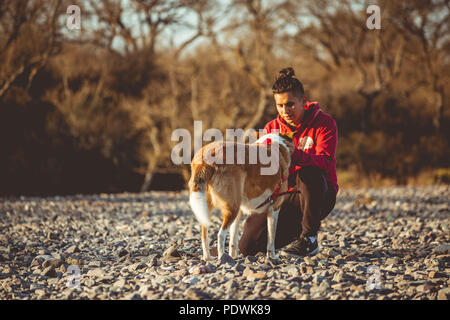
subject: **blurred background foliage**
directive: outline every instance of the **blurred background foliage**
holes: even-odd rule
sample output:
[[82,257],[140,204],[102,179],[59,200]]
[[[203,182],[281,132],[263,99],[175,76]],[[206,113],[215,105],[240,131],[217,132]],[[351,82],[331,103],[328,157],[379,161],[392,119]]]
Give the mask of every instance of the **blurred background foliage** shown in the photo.
[[[183,189],[189,174],[189,165],[174,166],[170,158],[171,149],[178,142],[171,141],[171,132],[177,128],[185,128],[193,132],[193,120],[203,120],[203,130],[210,128],[261,128],[277,115],[270,88],[279,70],[291,65],[304,84],[309,99],[320,103],[322,109],[332,115],[337,122],[339,138],[337,157],[338,179],[341,186],[375,185],[381,181],[403,184],[419,181],[449,183],[449,149],[449,92],[450,62],[449,1],[441,0],[354,1],[348,0],[87,0],[3,0],[0,6],[0,195],[37,195]],[[69,16],[65,11],[71,3],[81,7],[81,30],[69,30],[65,24]],[[368,30],[366,9],[372,3],[381,7],[381,30]]]

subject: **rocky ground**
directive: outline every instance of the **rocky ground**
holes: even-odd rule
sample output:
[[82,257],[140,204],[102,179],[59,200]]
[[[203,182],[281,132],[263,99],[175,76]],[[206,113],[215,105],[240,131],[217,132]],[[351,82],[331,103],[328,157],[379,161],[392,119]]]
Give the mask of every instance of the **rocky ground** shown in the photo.
[[[265,260],[264,255],[240,257],[235,260],[225,254],[222,261],[201,262],[200,230],[188,205],[186,192],[153,192],[141,194],[130,194],[54,197],[43,198],[25,197],[14,199],[0,199],[0,299],[449,299],[450,249],[449,217],[450,186],[428,187],[397,187],[381,189],[340,190],[335,209],[323,223],[320,235],[321,253],[309,258],[282,258],[281,264]],[[216,223],[211,239],[215,242],[220,220],[216,214],[213,219]]]

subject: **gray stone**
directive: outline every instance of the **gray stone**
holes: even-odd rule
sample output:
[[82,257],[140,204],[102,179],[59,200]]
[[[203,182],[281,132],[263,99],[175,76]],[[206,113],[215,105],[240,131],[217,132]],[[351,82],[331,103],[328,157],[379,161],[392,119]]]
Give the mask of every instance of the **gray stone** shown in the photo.
[[52,278],[57,277],[57,274],[55,268],[53,266],[49,266],[43,270],[42,273],[43,276],[52,277]]
[[71,246],[67,249],[66,250],[65,252],[71,254],[80,252],[80,249],[77,247],[79,246],[73,245]]
[[98,268],[94,269],[92,269],[88,271],[86,275],[92,277],[101,277],[105,275],[104,271],[102,269]]
[[446,243],[438,246],[433,249],[433,252],[440,254],[443,254],[450,253],[450,244]]
[[327,290],[328,289],[324,286],[314,286],[310,288],[310,293],[314,299],[324,294]]
[[244,263],[249,264],[256,262],[258,259],[254,256],[248,255],[250,256],[246,256],[245,259]]
[[190,285],[194,285],[201,280],[196,276],[190,276],[192,277],[188,277],[182,280],[182,282],[186,283]]
[[318,262],[318,266],[322,268],[327,268],[329,264],[327,260],[321,260]]
[[309,282],[313,280],[313,276],[311,274],[305,273],[307,274],[302,274],[301,278],[303,282]]
[[158,256],[157,254],[153,254],[151,255],[146,259],[144,259],[144,263],[145,263],[149,266],[147,267],[157,266],[158,264]]
[[246,267],[240,263],[236,263],[233,267],[232,269],[238,272],[239,272],[239,273],[244,271]]
[[53,232],[49,232],[47,236],[48,239],[53,240],[57,240],[58,238],[58,234]]
[[121,279],[117,280],[117,281],[113,283],[112,287],[116,288],[117,289],[121,289],[125,286],[126,282],[126,280],[124,279]]
[[324,279],[325,278],[317,274],[316,274],[314,275],[312,280],[313,284],[319,285]]
[[44,261],[54,258],[50,255],[38,255],[32,260],[31,265],[32,266],[40,266]]
[[130,293],[124,296],[125,301],[126,300],[142,300],[142,297],[137,293]]
[[169,235],[175,235],[177,232],[179,228],[176,226],[178,225],[172,224],[168,227],[167,231]]
[[225,283],[224,286],[226,290],[232,290],[230,289],[238,288],[239,286],[238,282],[236,280],[232,279],[231,279]]
[[144,269],[148,267],[147,264],[146,264],[142,262],[138,262],[140,263],[136,263],[130,266],[129,265],[129,270],[132,271],[136,271]]
[[301,276],[301,273],[297,267],[293,266],[287,269],[287,274],[288,272],[289,276],[293,277],[297,277]]
[[442,289],[438,291],[437,298],[439,300],[450,300],[450,288],[448,287],[443,289]]
[[179,253],[177,249],[179,247],[175,244],[173,244],[170,246],[164,251],[163,256],[161,260],[165,261],[174,260],[181,258],[181,254]]
[[231,266],[233,266],[237,263],[236,262],[231,256],[226,253],[224,253],[221,257],[219,261],[219,265],[222,265],[227,264]]
[[61,260],[53,258],[51,258],[46,260],[42,263],[42,267],[44,268],[48,268],[47,267],[51,266],[55,268],[56,268],[60,267],[63,262]]
[[89,262],[88,266],[90,267],[94,267],[98,268],[102,267],[102,262],[98,260],[94,260],[90,262]]
[[119,258],[121,258],[129,254],[128,250],[124,249],[120,250],[118,254]]
[[347,240],[343,239],[344,240],[340,240],[339,243],[339,247],[344,248],[349,246],[349,244]]
[[271,297],[276,300],[285,300],[287,297],[286,293],[282,291],[276,291],[271,294]]
[[334,274],[332,281],[339,282],[343,281],[345,278],[344,270],[343,272],[342,270]]
[[38,299],[41,299],[45,297],[46,296],[46,292],[44,290],[40,289],[36,289],[34,292]]
[[207,293],[202,290],[198,289],[188,289],[190,290],[186,291],[185,295],[187,299],[198,300],[211,299],[211,295]]

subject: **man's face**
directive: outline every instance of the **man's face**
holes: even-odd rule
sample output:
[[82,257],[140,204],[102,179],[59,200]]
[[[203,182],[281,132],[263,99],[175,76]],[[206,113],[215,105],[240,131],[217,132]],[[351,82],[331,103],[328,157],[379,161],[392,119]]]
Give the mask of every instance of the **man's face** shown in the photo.
[[284,93],[275,93],[274,97],[276,104],[277,110],[281,117],[290,125],[295,127],[302,121],[304,114],[305,110],[304,109],[304,105],[306,100],[305,95],[300,99],[291,92],[286,92]]

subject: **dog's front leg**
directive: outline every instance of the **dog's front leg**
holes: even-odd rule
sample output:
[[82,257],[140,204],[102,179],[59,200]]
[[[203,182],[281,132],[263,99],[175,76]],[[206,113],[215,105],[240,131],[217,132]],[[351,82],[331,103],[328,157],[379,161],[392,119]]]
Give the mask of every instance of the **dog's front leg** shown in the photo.
[[218,250],[218,260],[220,260],[225,252],[225,245],[228,229],[224,229],[221,227],[218,233],[217,252]]
[[229,252],[230,256],[235,259],[237,257],[238,239],[239,224],[242,216],[242,211],[239,211],[238,215],[237,216],[231,225],[230,229],[230,233]]
[[276,255],[275,250],[275,236],[277,225],[278,215],[280,210],[273,210],[273,208],[270,208],[268,213],[267,216],[268,236],[267,245],[267,257],[270,258],[277,260],[281,259]]

